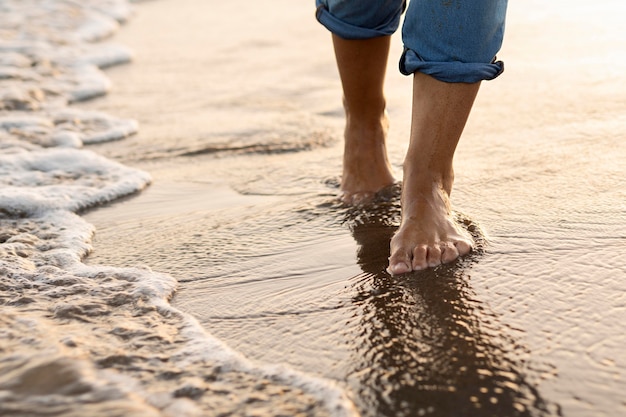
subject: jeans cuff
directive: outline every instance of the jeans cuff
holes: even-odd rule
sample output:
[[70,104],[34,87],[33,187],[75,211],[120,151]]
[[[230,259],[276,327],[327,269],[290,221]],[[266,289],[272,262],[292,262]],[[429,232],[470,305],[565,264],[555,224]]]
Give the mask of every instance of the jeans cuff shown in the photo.
[[410,75],[416,72],[421,72],[431,76],[440,81],[452,83],[473,83],[485,80],[491,80],[499,76],[504,70],[504,63],[495,59],[490,63],[466,63],[457,61],[447,62],[429,62],[425,61],[415,52],[409,49],[405,49],[400,59],[400,72],[406,75]]
[[318,5],[316,12],[316,19],[331,32],[336,35],[344,39],[352,40],[367,39],[391,35],[392,35],[398,27],[386,27],[382,29],[371,29],[352,25],[338,19],[331,14],[323,5]]

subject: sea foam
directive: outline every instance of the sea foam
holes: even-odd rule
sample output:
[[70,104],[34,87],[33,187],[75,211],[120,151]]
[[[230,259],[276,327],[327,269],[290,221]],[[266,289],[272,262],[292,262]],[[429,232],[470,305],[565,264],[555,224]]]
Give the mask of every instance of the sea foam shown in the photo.
[[252,415],[357,415],[345,392],[329,381],[303,374],[281,365],[261,365],[251,362],[206,332],[195,319],[168,304],[177,284],[173,277],[143,268],[115,268],[81,263],[92,249],[90,243],[95,229],[79,216],[82,211],[143,190],[151,181],[149,173],[122,165],[83,148],[86,144],[123,139],[137,131],[137,122],[102,113],[80,110],[71,105],[109,92],[110,82],[100,68],[131,61],[132,54],[127,48],[101,41],[112,35],[134,12],[127,0],[7,0],[0,7],[0,164],[0,415],[124,415]]

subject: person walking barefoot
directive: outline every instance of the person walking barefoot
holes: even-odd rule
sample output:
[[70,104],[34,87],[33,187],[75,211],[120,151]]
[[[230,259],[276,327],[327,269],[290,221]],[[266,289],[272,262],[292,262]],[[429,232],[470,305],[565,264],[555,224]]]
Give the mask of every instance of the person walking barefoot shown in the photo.
[[[396,275],[448,263],[470,252],[474,243],[470,235],[453,218],[450,199],[454,179],[453,160],[455,151],[482,81],[496,78],[503,70],[503,64],[494,58],[502,43],[507,0],[448,1],[412,0],[406,12],[402,32],[405,48],[400,61],[400,71],[406,75],[413,74],[413,94],[410,141],[403,167],[402,217],[400,226],[390,243],[389,273]],[[331,31],[336,60],[342,85],[346,118],[345,139],[341,188],[343,201],[349,204],[359,204],[372,198],[379,190],[393,184],[394,180],[386,149],[388,120],[385,108],[384,81],[392,34],[397,30],[405,5],[404,0],[316,0],[318,21]]]

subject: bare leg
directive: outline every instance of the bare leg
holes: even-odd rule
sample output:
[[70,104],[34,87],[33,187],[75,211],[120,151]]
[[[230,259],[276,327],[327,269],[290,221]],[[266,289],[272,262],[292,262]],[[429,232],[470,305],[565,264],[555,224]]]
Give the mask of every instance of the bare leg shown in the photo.
[[394,182],[386,150],[386,138],[388,127],[388,121],[385,110],[386,103],[383,90],[390,40],[389,36],[375,38],[364,40],[346,40],[333,34],[333,43],[344,95],[344,106],[346,115],[345,138],[341,187],[344,203],[357,204],[370,198],[378,191]]
[[393,274],[400,274],[450,262],[470,252],[474,242],[469,234],[459,227],[451,215],[450,198],[454,176],[453,159],[455,150],[474,102],[480,83],[471,84],[459,83],[444,83],[421,73],[414,73],[412,121],[410,143],[405,161],[402,197],[402,221],[399,229],[392,239],[389,272]]

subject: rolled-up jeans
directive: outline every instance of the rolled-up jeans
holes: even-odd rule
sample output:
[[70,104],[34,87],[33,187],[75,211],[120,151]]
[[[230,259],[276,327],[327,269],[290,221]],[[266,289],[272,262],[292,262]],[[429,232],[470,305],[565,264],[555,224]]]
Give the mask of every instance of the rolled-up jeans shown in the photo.
[[[502,73],[504,66],[502,62],[496,60],[496,53],[500,50],[504,32],[507,0],[410,0],[403,23],[402,32],[404,51],[400,59],[400,71],[406,75],[421,72],[445,82],[460,82],[471,83],[495,78]],[[405,10],[406,0],[316,0],[317,9],[316,14],[317,20],[334,34],[345,39],[366,39],[393,34],[399,27],[401,16]]]

